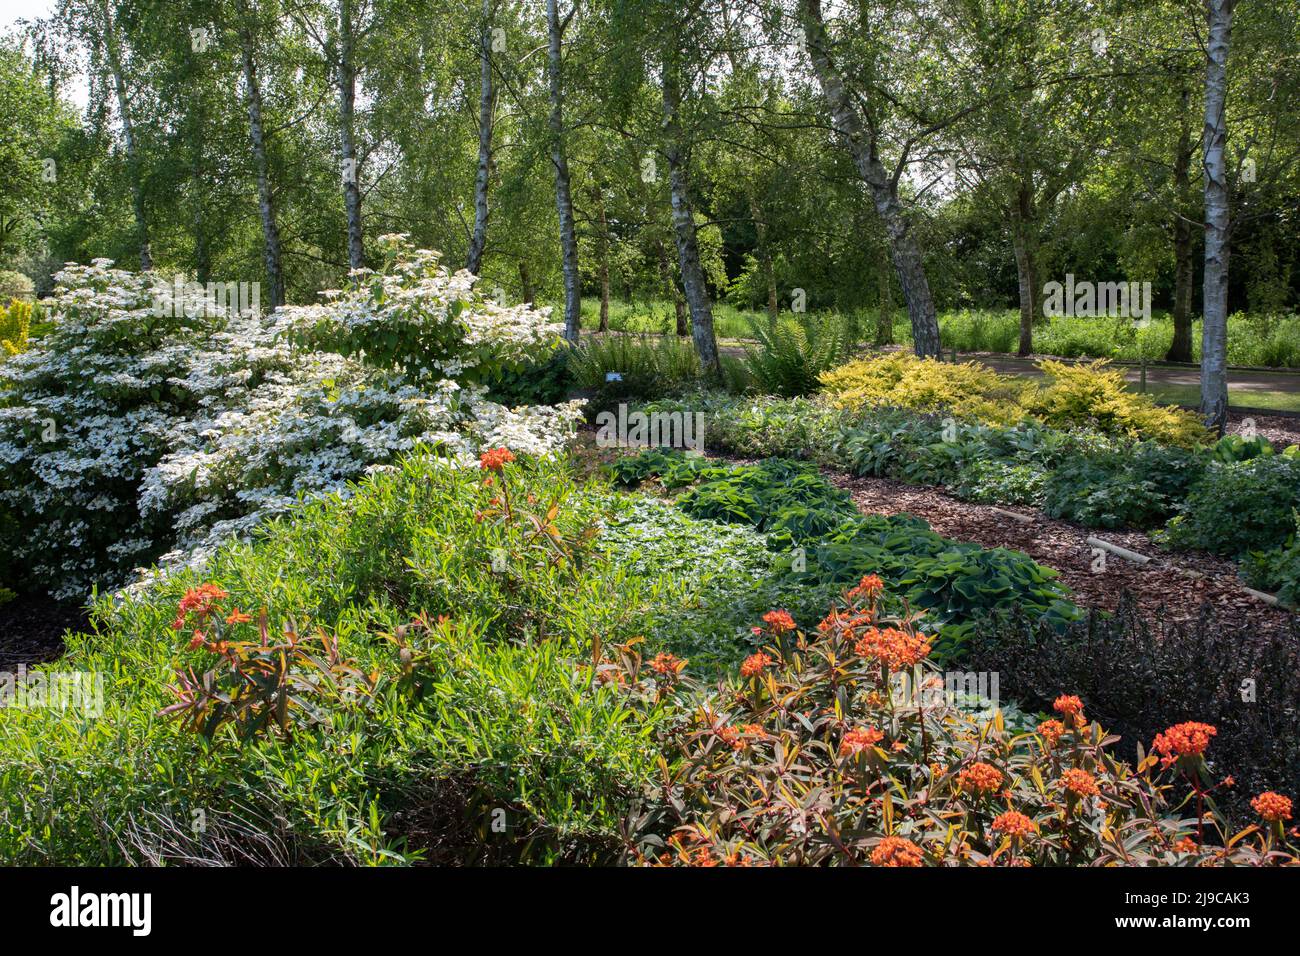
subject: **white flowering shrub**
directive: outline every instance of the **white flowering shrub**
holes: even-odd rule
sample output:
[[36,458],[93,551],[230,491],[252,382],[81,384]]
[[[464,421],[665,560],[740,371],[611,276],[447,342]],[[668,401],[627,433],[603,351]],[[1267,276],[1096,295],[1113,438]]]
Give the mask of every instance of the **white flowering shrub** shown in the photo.
[[[227,313],[215,308],[155,316],[153,278],[113,269],[107,259],[61,271],[51,311],[55,326],[35,348],[0,365],[0,578],[65,596],[83,596],[92,585],[117,586],[142,564],[199,563],[214,546],[308,497],[346,492],[347,484],[423,445],[454,463],[472,462],[480,448],[504,445],[518,452],[544,455],[561,446],[582,414],[577,404],[509,409],[486,400],[470,370],[512,363],[553,342],[555,328],[542,310],[498,308],[474,292],[469,274],[447,275],[431,253],[414,253],[397,243],[384,272],[363,274],[322,306],[282,309],[268,317]],[[430,346],[416,361],[406,363],[366,342],[389,337]],[[331,342],[355,356],[320,349]]]

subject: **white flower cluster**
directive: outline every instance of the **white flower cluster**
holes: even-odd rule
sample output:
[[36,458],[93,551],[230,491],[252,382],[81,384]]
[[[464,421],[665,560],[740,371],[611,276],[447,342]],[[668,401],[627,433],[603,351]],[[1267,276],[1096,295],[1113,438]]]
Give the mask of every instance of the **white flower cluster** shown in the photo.
[[[262,318],[213,312],[195,317],[154,315],[152,280],[97,260],[90,266],[70,265],[58,274],[53,329],[29,351],[0,364],[0,578],[21,573],[58,596],[83,596],[92,584],[117,585],[137,566],[162,557],[164,564],[200,563],[213,548],[305,498],[347,492],[348,485],[421,445],[457,463],[470,463],[483,447],[504,445],[519,453],[546,454],[562,446],[581,415],[580,404],[509,409],[485,399],[483,387],[445,378],[413,378],[338,354],[305,349],[285,332],[303,319],[303,309]],[[423,316],[441,315],[452,331],[445,368],[453,368],[457,341],[476,364],[483,344],[513,356],[553,341],[545,313],[518,309],[503,323],[468,298],[458,308],[445,301],[468,289],[457,276],[431,283],[427,269],[399,257],[377,295],[386,304],[367,306],[357,292],[312,312],[314,321],[347,323],[364,313],[383,314],[395,300]],[[401,276],[430,297],[417,306]]]
[[550,310],[523,305],[505,306],[474,289],[477,277],[465,270],[453,274],[440,265],[438,252],[413,249],[404,235],[387,235],[377,241],[388,257],[384,271],[354,270],[346,289],[324,291],[322,304],[281,308],[277,313],[280,328],[305,341],[346,354],[366,353],[368,361],[458,379],[482,365],[496,366],[523,361],[555,343],[564,326],[549,321]]

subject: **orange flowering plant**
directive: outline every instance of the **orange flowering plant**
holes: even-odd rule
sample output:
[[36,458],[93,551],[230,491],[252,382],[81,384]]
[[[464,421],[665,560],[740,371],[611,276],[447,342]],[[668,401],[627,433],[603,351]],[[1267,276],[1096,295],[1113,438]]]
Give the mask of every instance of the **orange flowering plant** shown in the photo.
[[192,630],[184,645],[189,652],[202,652],[207,666],[197,673],[194,663],[176,667],[174,680],[167,690],[175,701],[160,711],[160,716],[173,716],[189,729],[212,739],[224,725],[232,724],[243,741],[275,730],[290,735],[296,725],[320,723],[328,711],[372,696],[378,675],[364,673],[352,662],[342,658],[336,641],[322,629],[307,637],[300,636],[291,620],[273,640],[265,608],[256,619],[236,607],[222,607],[229,594],[216,584],[205,583],[186,592],[179,603],[177,617],[172,626],[177,631]]
[[[814,632],[789,631],[783,617],[768,615],[769,646],[747,660],[743,673],[714,689],[688,688],[694,696],[679,698],[688,716],[661,740],[667,752],[656,785],[632,814],[627,825],[626,854],[631,862],[652,865],[1260,865],[1298,862],[1280,822],[1290,811],[1290,801],[1275,793],[1257,798],[1258,819],[1235,831],[1210,807],[1190,820],[1175,775],[1153,754],[1133,766],[1116,759],[1107,749],[1118,740],[1086,717],[1084,701],[1066,692],[1055,703],[1057,715],[1036,728],[1011,726],[998,708],[972,713],[953,696],[899,692],[900,687],[924,689],[942,683],[917,617],[882,618],[879,580],[870,578],[845,594]],[[1185,728],[1188,748],[1211,739],[1213,733]],[[767,692],[751,692],[756,680]]]

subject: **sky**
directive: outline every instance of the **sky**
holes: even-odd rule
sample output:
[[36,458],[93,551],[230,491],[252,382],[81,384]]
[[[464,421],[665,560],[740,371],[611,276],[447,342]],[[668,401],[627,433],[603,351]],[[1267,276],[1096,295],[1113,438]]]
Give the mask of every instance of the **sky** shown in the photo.
[[[34,20],[47,16],[53,12],[57,0],[0,0],[0,36],[6,34],[20,20]],[[64,91],[64,95],[68,97],[77,108],[84,110],[88,97],[88,89],[84,77],[76,77]]]
[[54,6],[54,0],[0,0],[0,32],[5,32],[16,21],[20,19],[35,19],[49,14]]

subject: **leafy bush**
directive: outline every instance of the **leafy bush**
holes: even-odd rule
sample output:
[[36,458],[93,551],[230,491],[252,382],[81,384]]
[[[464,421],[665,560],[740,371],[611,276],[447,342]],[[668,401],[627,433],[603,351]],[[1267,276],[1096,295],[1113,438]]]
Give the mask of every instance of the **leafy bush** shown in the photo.
[[759,346],[746,351],[744,362],[753,382],[761,392],[787,397],[805,395],[817,390],[820,375],[835,367],[843,358],[850,344],[846,341],[841,324],[832,316],[803,313],[780,316],[775,322],[752,315],[749,320],[751,331]]
[[1080,699],[1062,694],[1055,703],[1062,720],[1045,721],[1032,731],[1019,728],[993,703],[992,714],[971,713],[949,696],[947,680],[929,661],[930,641],[906,619],[891,619],[880,612],[880,579],[867,577],[815,629],[801,631],[780,611],[764,616],[770,645],[744,663],[740,675],[712,692],[629,668],[627,680],[664,687],[693,706],[667,733],[661,777],[628,820],[630,860],[662,865],[1141,865],[1294,863],[1296,850],[1277,821],[1236,834],[1225,816],[1180,796],[1178,778],[1196,780],[1197,796],[1212,789],[1204,749],[1185,728],[1172,728],[1152,745],[1167,761],[1140,754],[1136,767],[1119,761],[1105,749],[1116,740],[1085,717]]
[[1176,548],[1196,548],[1227,556],[1236,556],[1252,550],[1266,550],[1282,545],[1293,529],[1293,511],[1300,507],[1300,457],[1280,455],[1230,464],[1212,464],[1191,490],[1179,514],[1172,518],[1160,536],[1163,543]]
[[34,284],[28,276],[22,273],[10,270],[0,269],[0,302],[7,302],[14,299],[28,300],[34,296]]
[[1206,467],[1203,457],[1182,449],[1149,443],[1141,443],[1112,450],[1101,450],[1065,460],[1047,478],[1044,488],[1043,508],[1048,515],[1092,527],[1148,527],[1164,522],[1175,512],[1193,484],[1199,479]]
[[1283,603],[1300,607],[1300,511],[1294,514],[1296,530],[1284,544],[1274,549],[1250,551],[1243,559],[1242,572],[1248,583],[1253,587],[1269,592],[1274,592]]
[[[169,563],[200,562],[213,546],[308,497],[344,491],[350,482],[423,442],[464,463],[483,445],[504,444],[542,454],[562,444],[579,411],[571,406],[511,410],[484,400],[482,388],[447,379],[425,388],[337,354],[296,349],[286,339],[345,338],[354,346],[395,332],[407,318],[418,326],[415,337],[466,341],[455,361],[430,352],[428,363],[481,371],[525,354],[548,329],[545,315],[524,310],[478,316],[479,302],[463,278],[446,276],[427,259],[397,256],[382,275],[368,274],[325,306],[289,310],[266,319],[209,308],[156,310],[152,278],[111,269],[106,259],[60,271],[52,309],[56,323],[38,346],[0,365],[0,563],[6,579],[49,588],[58,596],[83,596],[93,584],[118,585],[137,567],[167,552]],[[437,302],[429,296],[453,293],[466,299]],[[433,334],[439,316],[447,327]],[[366,359],[382,361],[382,350]]]
[[770,458],[756,465],[674,471],[674,453],[644,452],[620,472],[642,480],[655,470],[683,480],[693,477],[697,484],[675,500],[679,508],[695,517],[748,525],[767,533],[768,547],[779,553],[778,566],[792,585],[805,589],[815,601],[870,572],[880,575],[915,607],[926,610],[942,631],[941,652],[948,657],[959,653],[973,617],[990,608],[1020,606],[1058,622],[1074,619],[1080,612],[1068,601],[1068,592],[1055,582],[1056,572],[1038,565],[1023,553],[955,541],[934,533],[923,520],[909,515],[860,515],[847,492],[834,487],[810,464]]
[[857,360],[823,374],[820,379],[836,406],[849,409],[900,408],[924,412],[945,412],[961,418],[991,423],[1011,424],[1023,417],[1022,403],[1032,384],[1013,376],[1001,376],[979,363],[950,364],[900,351]]
[[1105,433],[1151,439],[1166,444],[1191,447],[1206,444],[1211,436],[1194,414],[1181,409],[1157,406],[1149,396],[1129,391],[1120,372],[1110,368],[1104,359],[1087,364],[1073,365],[1046,360],[1038,364],[1051,380],[1047,386],[1030,394],[1025,407],[1046,424],[1057,427],[1087,424]]
[[[501,470],[453,469],[421,456],[362,483],[347,500],[325,499],[269,522],[250,543],[228,542],[213,555],[204,578],[187,571],[94,608],[94,631],[69,637],[67,655],[47,672],[97,673],[104,679],[103,715],[90,717],[76,709],[0,708],[0,861],[8,863],[609,861],[617,851],[617,827],[632,796],[650,781],[657,757],[651,734],[662,714],[593,674],[594,644],[607,650],[633,642],[689,592],[647,558],[639,568],[622,567],[599,552],[593,529],[608,517],[608,493],[577,486],[565,466],[501,463]],[[238,722],[217,721],[210,737],[157,714],[181,701],[175,666],[224,677],[220,639],[243,667],[250,657],[265,663],[258,624],[222,624],[197,613],[205,582],[223,590],[221,623],[239,607],[256,621],[293,622],[300,641],[323,632],[333,651],[315,642],[314,656],[346,666],[356,694],[289,686],[290,733],[255,733],[241,744]],[[254,722],[279,711],[276,670],[265,694],[245,710]],[[506,813],[509,833],[493,834],[494,811]],[[290,682],[313,671],[304,657]]]
[[1208,604],[1197,621],[1189,623],[1150,622],[1126,595],[1113,615],[1094,612],[1062,633],[1018,614],[1003,615],[974,631],[969,642],[970,667],[999,672],[1001,692],[1028,705],[1047,706],[1063,687],[1078,693],[1113,733],[1119,734],[1129,750],[1148,741],[1170,723],[1185,720],[1206,721],[1216,726],[1213,767],[1217,776],[1233,775],[1238,786],[1216,797],[1244,811],[1247,798],[1262,789],[1293,789],[1300,778],[1300,690],[1294,678],[1300,663],[1300,622],[1288,632],[1264,635],[1253,628],[1219,616]]
[[569,368],[570,350],[555,348],[544,353],[541,357],[530,359],[516,369],[498,371],[488,376],[485,383],[487,387],[486,399],[510,408],[529,405],[554,405],[564,401],[572,388],[572,376]]
[[593,410],[603,409],[619,402],[657,398],[681,389],[697,381],[701,374],[698,357],[690,341],[668,336],[652,337],[610,334],[590,337],[576,350],[569,363],[575,383],[581,388],[596,392],[591,404]]

